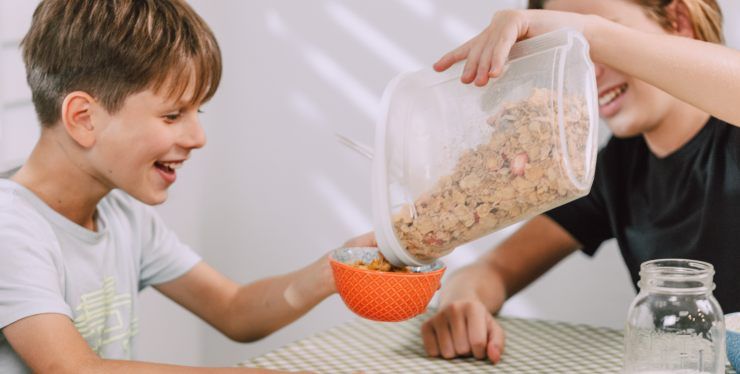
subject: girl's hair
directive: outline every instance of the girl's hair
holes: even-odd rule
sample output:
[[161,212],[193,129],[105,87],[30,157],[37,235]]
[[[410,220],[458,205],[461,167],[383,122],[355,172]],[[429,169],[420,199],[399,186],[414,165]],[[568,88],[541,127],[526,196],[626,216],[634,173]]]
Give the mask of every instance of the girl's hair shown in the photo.
[[[699,40],[720,44],[724,42],[722,27],[722,14],[716,0],[632,0],[636,3],[644,7],[648,15],[661,25],[665,30],[673,30],[674,21],[667,12],[667,7],[675,1],[680,1],[687,7],[692,23],[694,33]],[[542,9],[547,0],[529,0],[529,9]]]

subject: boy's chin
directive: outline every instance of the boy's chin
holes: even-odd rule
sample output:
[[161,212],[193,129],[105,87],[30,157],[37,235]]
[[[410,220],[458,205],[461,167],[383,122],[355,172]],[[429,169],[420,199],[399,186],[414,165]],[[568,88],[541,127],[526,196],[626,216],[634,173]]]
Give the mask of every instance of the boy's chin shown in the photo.
[[148,193],[130,194],[135,198],[145,204],[150,205],[158,205],[163,203],[167,200],[168,194],[166,190],[156,193]]

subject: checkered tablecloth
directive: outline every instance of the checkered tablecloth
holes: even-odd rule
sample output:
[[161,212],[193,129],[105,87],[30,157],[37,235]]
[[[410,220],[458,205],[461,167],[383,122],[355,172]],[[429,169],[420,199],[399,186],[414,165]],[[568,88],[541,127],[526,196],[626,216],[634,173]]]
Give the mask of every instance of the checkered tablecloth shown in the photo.
[[[364,320],[356,320],[333,328],[309,338],[295,342],[271,352],[244,362],[239,366],[296,371],[305,370],[328,374],[341,373],[512,373],[567,373],[574,374],[617,373],[621,370],[623,346],[622,332],[612,329],[556,322],[503,317],[497,318],[507,333],[505,353],[500,363],[496,365],[470,358],[450,360],[427,357],[423,349],[419,326],[428,317],[428,313],[414,319],[398,323],[383,323]],[[735,373],[729,367],[726,373]]]

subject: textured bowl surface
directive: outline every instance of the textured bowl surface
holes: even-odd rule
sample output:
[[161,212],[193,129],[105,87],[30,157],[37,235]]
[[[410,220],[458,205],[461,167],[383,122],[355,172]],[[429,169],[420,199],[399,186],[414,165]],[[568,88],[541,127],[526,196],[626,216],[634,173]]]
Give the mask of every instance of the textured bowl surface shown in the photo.
[[726,333],[727,351],[728,358],[732,366],[736,372],[740,372],[740,312],[725,314],[725,320],[727,329]]
[[361,317],[378,321],[402,321],[423,313],[432,297],[439,287],[441,278],[446,268],[440,261],[421,267],[410,267],[411,273],[401,273],[374,271],[362,269],[352,266],[358,259],[368,263],[379,256],[376,248],[340,248],[333,252],[331,258],[331,265],[338,292],[348,308]]

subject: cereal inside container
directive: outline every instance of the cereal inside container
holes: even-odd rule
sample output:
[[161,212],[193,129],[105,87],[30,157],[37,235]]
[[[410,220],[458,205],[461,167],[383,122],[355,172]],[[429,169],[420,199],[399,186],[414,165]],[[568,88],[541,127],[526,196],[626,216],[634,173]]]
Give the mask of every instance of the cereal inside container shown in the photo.
[[400,75],[387,86],[383,99],[383,111],[377,127],[373,173],[373,200],[376,235],[381,252],[394,265],[420,265],[427,264],[470,241],[588,194],[593,178],[597,147],[598,110],[594,69],[589,57],[588,44],[579,32],[563,29],[515,44],[502,76],[483,87],[461,84],[462,62],[441,74],[429,69]]

